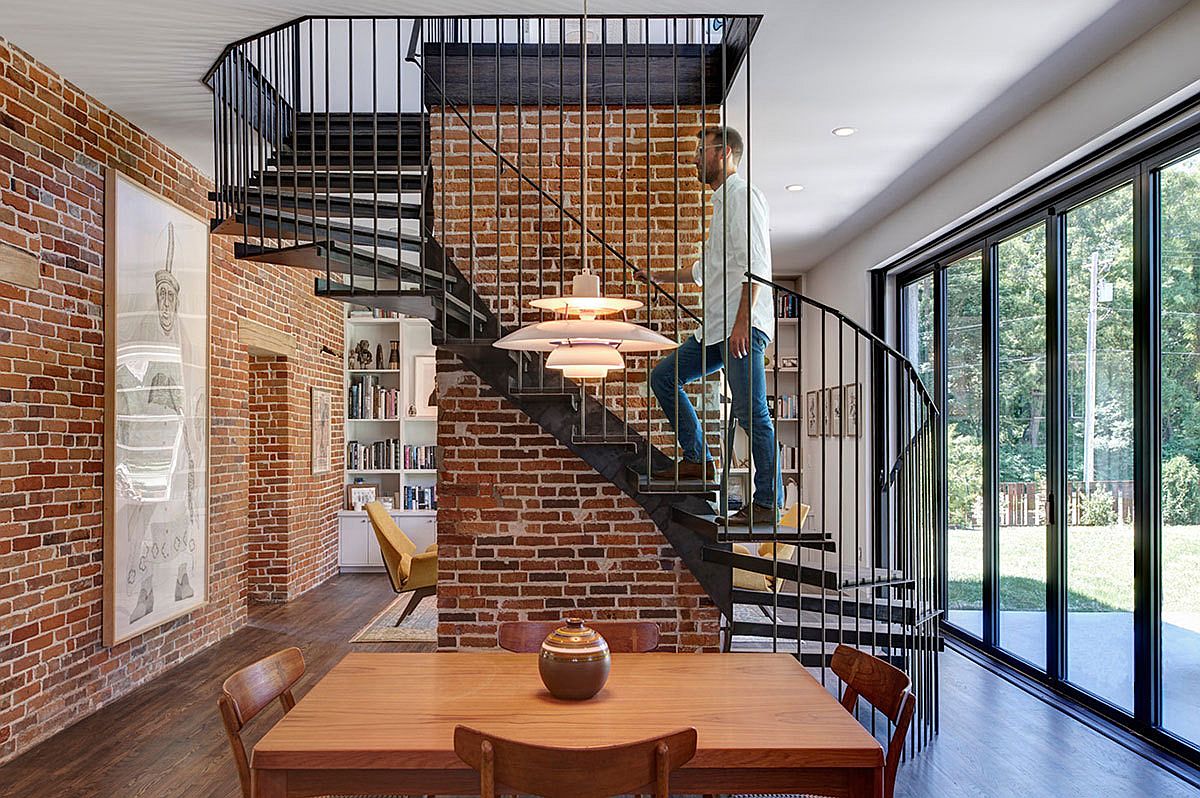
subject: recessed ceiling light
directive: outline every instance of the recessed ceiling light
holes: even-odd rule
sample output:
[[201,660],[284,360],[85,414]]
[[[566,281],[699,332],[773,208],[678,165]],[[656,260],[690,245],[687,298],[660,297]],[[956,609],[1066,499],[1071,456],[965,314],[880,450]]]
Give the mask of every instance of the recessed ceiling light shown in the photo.
[[785,187],[787,191],[794,192],[799,192],[804,190],[804,186],[800,184],[790,184]]
[[857,132],[856,128],[848,126],[840,126],[842,127],[837,127],[832,130],[833,135],[841,137],[847,137],[853,135]]

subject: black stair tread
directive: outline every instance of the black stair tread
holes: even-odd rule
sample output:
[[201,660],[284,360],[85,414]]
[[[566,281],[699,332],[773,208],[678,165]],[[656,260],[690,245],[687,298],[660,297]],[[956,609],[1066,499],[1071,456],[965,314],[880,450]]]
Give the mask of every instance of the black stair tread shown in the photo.
[[734,587],[731,593],[732,603],[767,607],[769,611],[774,606],[783,607],[794,610],[799,606],[803,611],[818,613],[822,611],[831,616],[842,616],[846,618],[877,619],[890,618],[892,622],[900,624],[911,623],[915,615],[914,609],[900,602],[870,601],[853,600],[849,595],[835,593],[822,595],[802,593],[798,596],[791,592],[781,591],[773,595],[769,592],[748,590]]
[[669,479],[665,480],[655,479],[643,474],[638,474],[638,488],[640,492],[647,493],[670,494],[716,494],[720,489],[720,484],[714,481],[701,479]]
[[[253,173],[247,182],[250,197],[257,193],[257,189],[260,185],[270,190],[294,192],[327,191],[349,193],[351,180],[349,172],[303,172],[287,170],[259,172]],[[399,174],[391,173],[369,174],[365,179],[357,172],[353,178],[355,193],[374,193],[377,181],[380,194],[396,194],[399,189],[406,193],[423,191],[428,180],[419,173],[407,172]],[[234,200],[242,198],[242,190],[230,187],[226,190],[228,199]],[[210,199],[218,199],[216,192],[211,192]]]
[[[778,640],[774,647],[771,639],[755,636],[737,635],[732,642],[732,652],[767,653],[775,650],[779,653],[788,653],[798,657],[802,665],[807,668],[829,667],[838,644],[834,642],[825,643],[802,640],[799,644],[800,652],[797,656],[797,640]],[[904,655],[889,654],[884,651],[878,650],[871,653],[901,669],[907,665]],[[872,647],[868,644],[863,649],[870,651]]]
[[349,130],[339,131],[335,130],[327,134],[323,130],[307,131],[299,131],[294,135],[285,135],[280,144],[284,151],[291,152],[327,151],[334,152],[348,152],[352,144],[355,151],[371,153],[376,150],[380,152],[390,151],[394,154],[397,149],[408,150],[428,149],[429,141],[428,135],[413,131],[406,131],[398,136],[394,128],[390,130],[375,130],[368,126],[364,128],[357,128],[352,136]]
[[873,644],[890,648],[903,649],[913,636],[906,631],[877,631],[862,627],[857,629],[851,624],[839,629],[837,626],[802,625],[798,627],[784,624],[773,624],[765,619],[761,622],[734,621],[731,627],[733,636],[777,638],[782,641],[799,639],[810,642],[841,643],[857,646],[862,645],[869,646]]
[[411,167],[423,166],[426,160],[425,154],[414,149],[402,151],[398,160],[395,150],[375,152],[358,150],[352,154],[348,151],[328,151],[328,160],[324,149],[295,150],[295,160],[292,149],[283,146],[267,162],[267,167],[288,171],[310,171],[319,172],[328,169],[352,168],[355,172],[371,176],[375,167],[394,170],[398,161],[401,167]]
[[[715,540],[718,533],[723,541],[743,543],[766,542],[774,541],[798,545],[810,544],[815,547],[825,546],[827,550],[834,551],[836,547],[832,533],[806,530],[797,531],[793,528],[756,523],[753,527],[721,524],[716,514],[693,514],[674,507],[673,512],[676,519],[699,533]],[[834,544],[831,548],[828,544]]]
[[316,224],[302,213],[297,215],[288,208],[260,207],[251,204],[243,211],[213,226],[213,232],[221,235],[244,234],[254,237],[293,239],[297,238],[316,239],[331,239],[349,244],[352,238],[356,247],[373,247],[376,243],[390,249],[398,248],[409,251],[420,251],[423,241],[419,234],[392,231],[334,220],[317,220]]
[[[331,273],[349,274],[351,247],[339,242],[315,241],[282,248],[235,242],[235,258],[309,269],[322,272],[326,271],[326,253]],[[356,251],[354,259],[355,272],[357,276],[373,276],[372,262],[379,262],[381,277],[399,277],[406,281],[417,283],[424,277],[427,288],[442,286],[442,275],[440,271],[427,269],[422,272],[420,265],[397,260],[384,254],[374,255],[369,252]],[[446,284],[452,284],[457,280],[453,274],[446,274]]]
[[279,191],[269,186],[262,190],[252,189],[249,193],[249,199],[255,207],[280,208],[289,214],[298,214],[301,219],[307,216],[310,220],[315,216],[318,220],[318,227],[322,229],[324,217],[343,219],[349,218],[352,211],[355,220],[382,219],[420,219],[422,215],[422,204],[360,198],[353,200],[347,197],[320,195],[316,197],[286,189]]
[[704,546],[702,553],[705,560],[726,565],[755,573],[774,575],[781,579],[830,590],[855,590],[879,587],[911,587],[914,581],[895,571],[867,568],[850,563],[839,566],[836,561],[817,565],[803,562],[799,564],[781,560],[777,561],[751,554],[739,554],[726,548],[727,544],[710,544]]
[[295,117],[298,129],[323,129],[327,126],[332,129],[349,127],[351,123],[357,126],[387,125],[394,129],[399,123],[406,129],[419,129],[423,126],[427,128],[429,123],[428,114],[423,111],[397,112],[329,112],[313,111],[298,113]]
[[601,432],[589,433],[580,433],[576,431],[572,436],[572,442],[578,445],[608,445],[638,447],[644,442],[643,438],[613,432],[605,433]]
[[[355,286],[339,281],[328,281],[323,278],[316,278],[314,290],[319,295],[386,310],[404,311],[405,306],[417,307],[422,305],[429,307],[429,314],[413,314],[432,319],[444,308],[449,316],[465,323],[470,323],[470,305],[455,295],[438,291],[424,291],[418,288],[406,288],[378,291],[373,291],[361,284]],[[487,318],[477,308],[476,323],[478,328],[486,327]],[[425,303],[415,303],[416,299],[424,299]],[[361,276],[357,282],[362,282]]]

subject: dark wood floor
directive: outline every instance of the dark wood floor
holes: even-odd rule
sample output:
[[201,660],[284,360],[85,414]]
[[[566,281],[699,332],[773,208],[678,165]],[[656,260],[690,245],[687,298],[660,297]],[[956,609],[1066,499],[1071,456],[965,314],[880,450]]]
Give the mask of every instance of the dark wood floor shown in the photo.
[[[349,637],[394,597],[383,575],[341,576],[286,606],[256,606],[245,629],[0,768],[0,795],[9,798],[87,797],[238,798],[240,791],[215,708],[215,696],[224,677],[241,665],[289,644],[302,647],[310,673],[297,692],[301,694],[350,649]],[[943,658],[941,735],[921,755],[901,766],[897,796],[903,798],[954,796],[1032,797],[1037,796],[1103,796],[1171,798],[1200,794],[1184,782],[959,655],[948,651]],[[425,650],[430,644],[355,644],[354,650]],[[251,741],[279,717],[274,707],[249,730]]]

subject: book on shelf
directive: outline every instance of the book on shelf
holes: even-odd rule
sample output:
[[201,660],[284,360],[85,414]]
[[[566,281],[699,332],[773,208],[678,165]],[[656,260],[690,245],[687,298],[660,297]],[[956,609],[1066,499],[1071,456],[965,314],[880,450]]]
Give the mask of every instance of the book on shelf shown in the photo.
[[403,454],[403,468],[410,470],[436,470],[436,445],[410,445],[404,445]]
[[358,375],[353,377],[347,393],[347,419],[373,419],[400,420],[402,401],[399,388],[381,386],[378,376],[370,375]]
[[799,312],[799,301],[798,297],[787,294],[780,294],[776,299],[776,317],[782,319],[791,319],[798,318]]
[[348,313],[348,318],[353,319],[400,319],[405,317],[401,314],[393,311],[369,308],[355,307]]
[[797,394],[783,394],[777,397],[768,397],[768,402],[774,401],[776,413],[775,417],[779,420],[797,420],[800,416],[800,396]]
[[424,486],[406,485],[403,492],[403,510],[437,510],[436,491],[436,486]]

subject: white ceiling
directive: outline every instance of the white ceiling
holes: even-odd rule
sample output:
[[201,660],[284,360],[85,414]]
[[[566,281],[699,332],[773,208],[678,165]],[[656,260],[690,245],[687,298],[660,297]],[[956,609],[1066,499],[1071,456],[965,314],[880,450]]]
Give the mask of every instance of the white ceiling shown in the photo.
[[[726,0],[591,0],[591,13],[762,13],[766,17],[752,49],[751,179],[766,191],[772,208],[773,245],[778,273],[794,273],[814,265],[1184,4],[1184,0],[757,0],[746,6]],[[211,97],[198,80],[226,43],[304,14],[430,14],[429,2],[408,0],[153,0],[1,0],[0,33],[207,171],[211,163]],[[574,13],[582,1],[538,0],[440,0],[435,13]],[[744,86],[734,92],[730,123],[744,128]],[[841,124],[859,128],[858,135],[839,139],[828,132]],[[788,183],[804,184],[802,193],[785,192]]]

